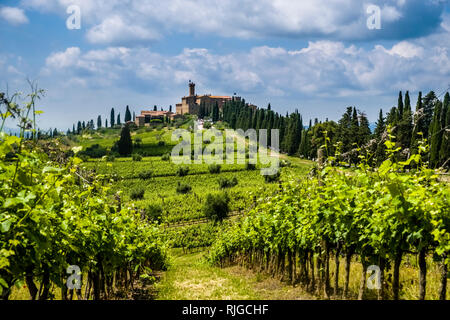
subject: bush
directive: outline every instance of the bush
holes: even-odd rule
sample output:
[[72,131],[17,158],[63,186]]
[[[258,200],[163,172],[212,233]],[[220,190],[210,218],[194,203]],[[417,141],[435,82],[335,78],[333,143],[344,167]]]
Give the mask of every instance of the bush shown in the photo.
[[157,204],[149,204],[145,210],[146,217],[149,221],[153,221],[159,223],[163,222],[162,221],[162,215],[163,211],[161,206]]
[[284,159],[280,161],[280,167],[291,167],[292,163],[288,160],[284,160]]
[[171,154],[167,153],[165,154],[161,157],[162,162],[163,161],[170,161],[170,155]]
[[142,147],[142,139],[138,137],[138,138],[135,139],[134,146],[135,148],[139,148]]
[[220,173],[221,169],[221,165],[217,164],[212,164],[210,165],[209,165],[208,169],[211,174],[216,174]]
[[179,177],[181,177],[186,176],[189,172],[189,168],[187,167],[178,167],[176,173]]
[[208,194],[207,198],[203,207],[203,212],[208,219],[215,221],[222,221],[228,216],[229,210],[229,203],[230,199],[226,193],[219,193],[217,194]]
[[238,183],[238,181],[236,177],[230,178],[222,178],[222,177],[218,179],[218,183],[220,188],[223,189],[227,188],[231,188],[237,185]]
[[280,171],[277,171],[277,172],[271,175],[264,175],[265,182],[267,183],[271,183],[275,182],[279,180],[281,173],[280,175]]
[[138,154],[133,154],[132,156],[132,160],[135,161],[140,162],[138,161],[142,161],[142,156]]
[[158,142],[158,146],[162,147],[160,146],[165,146],[166,145],[165,141],[160,141]]
[[79,156],[83,155],[86,156],[93,158],[101,158],[107,154],[107,149],[104,147],[99,145],[99,144],[95,144],[87,148],[79,153]]
[[255,170],[256,170],[256,165],[248,162],[245,164],[245,169],[250,171]]
[[213,125],[209,122],[204,122],[203,128],[206,129],[210,129],[212,126]]
[[130,194],[130,198],[133,200],[142,200],[144,198],[145,190],[146,189],[139,187],[135,187],[137,188],[132,189]]
[[145,171],[141,171],[138,175],[139,180],[140,179],[145,180],[151,179],[153,175],[153,171],[151,170],[143,170]]
[[112,154],[105,156],[104,158],[106,162],[114,162],[115,160],[115,156]]
[[179,182],[178,181],[177,189],[176,187],[176,192],[180,194],[186,194],[191,192],[192,188],[189,184],[183,184]]

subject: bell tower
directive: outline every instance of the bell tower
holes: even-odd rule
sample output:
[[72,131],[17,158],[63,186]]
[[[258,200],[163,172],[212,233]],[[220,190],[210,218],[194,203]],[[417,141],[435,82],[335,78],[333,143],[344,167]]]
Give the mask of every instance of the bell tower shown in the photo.
[[195,83],[193,83],[190,79],[189,81],[189,96],[195,96]]

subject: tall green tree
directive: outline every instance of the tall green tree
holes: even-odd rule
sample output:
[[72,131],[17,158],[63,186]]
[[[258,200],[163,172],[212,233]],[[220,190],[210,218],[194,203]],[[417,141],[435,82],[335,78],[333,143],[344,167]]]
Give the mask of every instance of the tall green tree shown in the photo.
[[383,115],[383,112],[380,108],[380,111],[378,119],[374,133],[375,139],[376,137],[377,143],[375,153],[375,161],[377,165],[381,164],[385,159],[385,153],[386,145],[385,147],[383,136],[386,130],[386,128],[385,119]]
[[398,102],[398,106],[397,106],[399,114],[399,118],[401,118],[403,116],[404,106],[403,102],[402,91],[399,92]]
[[217,101],[214,105],[212,113],[212,121],[215,122],[219,121],[219,107]]
[[117,117],[117,125],[121,125],[120,112]]
[[359,116],[359,120],[358,139],[358,144],[361,146],[367,144],[370,139],[372,134],[370,129],[369,122],[368,118],[367,118],[366,114],[365,114],[361,112]]
[[130,109],[129,111],[129,107],[127,104],[126,109],[125,116],[124,120],[126,124],[128,122],[132,120]]
[[437,167],[439,164],[439,154],[440,154],[443,132],[441,125],[442,109],[442,103],[440,102],[436,103],[435,110],[433,118],[431,125],[430,134],[430,164],[433,168]]
[[110,119],[110,123],[111,127],[114,127],[115,123],[115,111],[113,107],[111,110]]
[[423,133],[424,133],[426,138],[428,138],[428,134],[430,130],[430,126],[433,119],[433,115],[434,111],[436,105],[439,101],[437,97],[434,92],[435,91],[430,91],[425,97],[423,101],[424,121],[424,129]]
[[407,91],[405,95],[405,104],[404,108],[405,112],[407,110],[412,111],[411,106],[409,91]]
[[97,127],[99,130],[102,126],[102,122],[101,115],[99,115],[97,119]]
[[446,169],[450,168],[450,96],[448,92],[447,92],[444,98],[443,105],[441,120],[442,134],[441,148],[439,154],[439,161],[440,165],[445,165]]
[[133,149],[133,144],[132,142],[130,130],[128,125],[125,125],[122,129],[120,134],[120,138],[117,145],[119,154],[122,156],[126,156],[131,154]]

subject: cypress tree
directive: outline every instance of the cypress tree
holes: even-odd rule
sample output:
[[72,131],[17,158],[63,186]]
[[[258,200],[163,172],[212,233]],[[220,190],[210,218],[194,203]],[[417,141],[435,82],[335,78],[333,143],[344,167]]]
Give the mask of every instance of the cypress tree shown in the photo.
[[230,125],[232,128],[236,130],[237,120],[236,114],[234,113],[233,113],[231,118]]
[[121,125],[120,114],[120,112],[117,117],[117,125]]
[[136,116],[135,117],[135,113],[133,110],[133,120],[131,121],[135,122]]
[[439,164],[442,165],[446,164],[446,168],[450,168],[450,160],[449,162],[450,156],[450,96],[448,92],[447,92],[444,98],[443,105],[441,120],[441,126],[443,131],[442,134],[441,146],[439,154]]
[[113,107],[111,110],[110,121],[111,127],[114,127],[115,123],[115,111]]
[[441,149],[442,137],[443,132],[441,127],[442,107],[442,102],[438,102],[436,105],[433,120],[431,124],[431,129],[430,131],[431,135],[430,140],[431,138],[430,159],[430,165],[433,167],[437,167],[439,163],[439,154]]
[[425,97],[423,101],[424,122],[423,131],[422,131],[424,134],[426,138],[428,138],[430,129],[430,126],[433,119],[433,114],[435,106],[438,100],[434,92],[430,91]]
[[416,110],[414,114],[414,118],[413,133],[411,139],[411,148],[413,153],[417,152],[418,141],[419,137],[418,138],[418,133],[421,132],[423,126],[422,123],[422,116],[421,118],[422,110],[422,92],[419,92],[418,98],[416,106]]
[[384,162],[385,153],[385,149],[386,147],[382,138],[385,131],[386,130],[385,119],[383,116],[383,111],[380,109],[379,117],[376,126],[374,134],[377,140],[377,147],[375,153],[375,158],[376,164],[381,164],[383,160]]
[[105,119],[105,128],[108,128],[108,121],[109,120]]
[[358,141],[359,131],[359,125],[357,111],[355,107],[353,107],[353,112],[352,117],[350,130],[351,138],[351,142],[359,144],[360,141]]
[[97,119],[97,127],[99,130],[102,126],[102,122],[100,114]]
[[408,111],[406,110],[412,111],[411,107],[410,98],[409,91],[407,91],[405,95],[405,102],[404,111]]
[[82,125],[80,121],[78,121],[77,126],[77,134],[80,134],[82,130]]
[[118,151],[120,155],[125,156],[130,155],[132,152],[133,147],[129,126],[125,125],[122,129],[121,131],[120,138],[118,142]]
[[371,131],[369,126],[369,122],[367,117],[364,113],[360,113],[359,120],[359,124],[358,137],[359,141],[358,142],[361,146],[367,143],[370,139],[371,135]]
[[124,120],[126,124],[128,122],[131,121],[132,117],[131,119],[131,113],[129,109],[129,108],[128,104],[126,107],[125,117]]
[[385,128],[385,120],[383,116],[383,112],[382,109],[380,109],[378,121],[376,123],[376,127],[374,133],[374,134],[377,139],[381,139],[383,132],[384,134]]
[[153,111],[157,111],[157,107],[158,106],[154,105]]
[[73,124],[72,134],[76,135],[74,134],[76,134],[75,128],[75,124]]
[[397,108],[398,106],[399,117],[400,119],[403,115],[404,107],[403,101],[402,92],[401,90],[399,93],[398,101],[398,105]]

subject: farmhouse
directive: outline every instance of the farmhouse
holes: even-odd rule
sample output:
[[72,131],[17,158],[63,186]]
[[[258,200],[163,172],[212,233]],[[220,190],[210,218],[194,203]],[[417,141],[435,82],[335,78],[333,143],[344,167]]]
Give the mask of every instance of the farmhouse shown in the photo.
[[139,127],[145,126],[146,125],[150,125],[151,121],[157,119],[163,122],[167,121],[167,119],[173,120],[176,116],[177,115],[172,112],[168,111],[141,111],[140,115],[136,116],[135,121],[136,125]]

